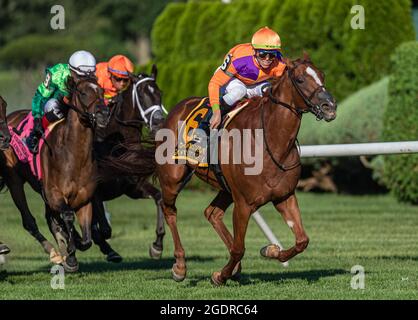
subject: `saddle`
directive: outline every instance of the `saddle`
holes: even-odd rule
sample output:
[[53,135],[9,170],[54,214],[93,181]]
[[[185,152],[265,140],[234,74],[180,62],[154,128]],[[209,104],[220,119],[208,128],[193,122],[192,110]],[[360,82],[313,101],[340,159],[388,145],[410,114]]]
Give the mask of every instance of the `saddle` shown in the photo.
[[34,176],[39,180],[42,180],[42,173],[40,157],[41,151],[45,140],[49,135],[58,123],[64,121],[64,118],[48,125],[45,129],[43,137],[39,143],[39,151],[35,156],[30,152],[26,144],[26,140],[33,128],[34,124],[34,119],[30,111],[27,116],[20,122],[16,128],[9,126],[9,130],[11,134],[11,140],[10,145],[20,162],[24,163],[28,163]]
[[[172,160],[185,160],[192,165],[196,165],[201,168],[208,168],[213,171],[218,181],[225,190],[230,191],[223,176],[221,170],[219,163],[210,164],[210,160],[209,147],[211,143],[209,135],[205,135],[207,140],[202,143],[193,143],[197,134],[201,134],[196,130],[198,130],[202,121],[207,121],[207,117],[212,112],[209,103],[209,99],[205,96],[187,116],[178,132],[178,142]],[[244,100],[236,105],[231,109],[225,112],[222,112],[222,117],[221,124],[218,130],[225,129],[236,115],[242,111],[248,104],[248,100]],[[193,172],[193,170],[190,174],[190,179]],[[187,177],[186,182],[187,184],[188,178]]]

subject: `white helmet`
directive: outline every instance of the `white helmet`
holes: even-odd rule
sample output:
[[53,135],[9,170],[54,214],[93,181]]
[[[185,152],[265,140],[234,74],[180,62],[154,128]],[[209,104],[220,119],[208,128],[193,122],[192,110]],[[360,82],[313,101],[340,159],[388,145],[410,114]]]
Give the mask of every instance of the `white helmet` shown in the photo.
[[69,60],[69,65],[70,69],[79,75],[84,76],[88,75],[95,72],[96,68],[96,60],[94,56],[89,52],[88,51],[80,50],[81,51],[77,51],[72,54]]

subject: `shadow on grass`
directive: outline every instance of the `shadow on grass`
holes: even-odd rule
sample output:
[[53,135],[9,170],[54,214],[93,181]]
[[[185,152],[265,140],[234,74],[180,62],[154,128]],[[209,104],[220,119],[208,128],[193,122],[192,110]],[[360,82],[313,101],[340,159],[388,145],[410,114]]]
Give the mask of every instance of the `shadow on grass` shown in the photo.
[[392,255],[388,256],[380,256],[374,257],[371,259],[381,260],[379,259],[386,260],[392,260],[409,261],[418,261],[418,256],[400,255]]
[[[307,283],[312,283],[326,277],[332,277],[338,275],[346,274],[349,272],[347,270],[339,269],[317,269],[319,270],[299,271],[280,273],[281,272],[273,273],[259,273],[261,272],[246,274],[248,273],[242,273],[239,281],[238,282],[241,286],[250,285],[254,285],[255,282],[275,282],[279,284],[285,281],[294,279],[299,280],[305,280],[309,282]],[[191,287],[195,287],[199,282],[204,281],[210,281],[211,274],[206,276],[201,276],[190,279],[188,286]],[[234,281],[233,279],[228,281]]]
[[[120,263],[111,263],[104,261],[80,262],[80,271],[85,273],[94,272],[96,273],[112,271],[139,270],[159,270],[170,269],[175,261],[175,259],[170,257],[171,258],[163,258],[159,260],[148,259],[134,260],[126,260]],[[203,262],[210,262],[216,259],[212,257],[191,256],[186,258],[188,261]]]
[[[174,258],[163,258],[159,260],[148,259],[126,260],[120,263],[112,263],[105,261],[91,261],[83,262],[80,258],[79,272],[74,274],[96,273],[94,274],[109,272],[140,270],[170,270],[175,260]],[[52,265],[33,270],[21,271],[9,271],[3,270],[0,274],[0,281],[7,281],[8,276],[27,276],[39,274],[49,274]],[[204,263],[214,261],[215,257],[190,256],[186,260]]]

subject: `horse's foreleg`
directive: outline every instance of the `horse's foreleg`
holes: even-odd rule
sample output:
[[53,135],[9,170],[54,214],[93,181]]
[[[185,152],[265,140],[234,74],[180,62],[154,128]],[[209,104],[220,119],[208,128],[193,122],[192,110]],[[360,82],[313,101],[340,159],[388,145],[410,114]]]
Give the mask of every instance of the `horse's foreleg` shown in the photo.
[[68,238],[67,241],[67,250],[68,254],[65,259],[64,267],[67,272],[74,272],[78,271],[78,266],[79,268],[78,262],[75,255],[76,251],[74,228],[75,213],[71,207],[64,203],[61,207],[61,217],[64,222]]
[[234,270],[240,262],[244,255],[245,249],[245,237],[249,219],[251,213],[251,209],[244,203],[240,204],[235,203],[233,214],[233,223],[234,235],[232,245],[230,251],[230,258],[226,266],[222,270],[221,272],[214,272],[212,276],[212,283],[216,285],[222,285],[226,283],[226,281],[232,277]]
[[280,212],[283,218],[289,227],[295,235],[296,243],[292,248],[285,250],[280,250],[280,248],[275,245],[270,245],[265,247],[261,249],[262,256],[270,258],[275,258],[284,263],[298,254],[304,251],[308,245],[309,239],[303,227],[300,212],[295,194],[293,194],[286,200],[275,205],[276,209]]
[[226,210],[233,201],[232,197],[228,192],[220,191],[210,205],[205,209],[204,213],[206,218],[212,225],[222,240],[225,244],[228,250],[230,250],[233,242],[233,238],[231,234],[225,225],[223,221],[223,217]]
[[[233,201],[232,197],[229,193],[224,191],[220,191],[210,205],[205,209],[204,213],[206,218],[211,224],[224,243],[230,253],[233,242],[233,238],[223,221],[224,214],[226,210],[230,205]],[[235,280],[239,280],[241,268],[241,263],[238,263],[234,269],[232,278]]]
[[164,213],[165,219],[171,231],[174,243],[174,254],[176,261],[172,269],[172,276],[175,281],[181,281],[185,279],[187,270],[185,258],[185,252],[181,242],[177,227],[177,210],[175,204],[178,193],[178,189],[181,184],[182,179],[185,177],[187,170],[186,166],[178,165],[165,165],[159,168],[160,172],[159,173],[160,184],[162,188],[162,209]]
[[[113,262],[117,263],[122,261],[122,257],[108,244],[106,240],[107,235],[110,239],[111,233],[111,229],[107,222],[105,215],[104,207],[102,202],[95,196],[93,202],[92,201],[93,207],[93,214],[91,230],[92,230],[92,238],[94,243],[99,246],[100,251],[106,256],[106,261]],[[104,228],[110,228],[106,231],[102,231],[103,224],[103,220],[106,220],[105,224]]]
[[94,243],[99,246],[100,251],[105,255],[106,255],[106,259],[108,262],[112,262],[117,263],[121,262],[123,259],[109,244],[103,237],[102,233],[100,232],[99,227],[97,223],[93,222],[92,227],[92,238]]
[[84,251],[91,247],[92,243],[91,227],[92,223],[92,206],[91,202],[86,205],[77,211],[76,215],[82,232],[82,238],[80,243],[81,247],[81,250]]
[[161,205],[162,199],[160,190],[159,190],[147,181],[140,180],[137,184],[133,185],[127,189],[126,194],[130,197],[134,199],[152,198],[155,202],[157,209],[156,239],[150,246],[149,253],[151,258],[156,259],[160,259],[163,251],[163,239],[165,235],[164,214]]
[[112,229],[106,217],[106,215],[104,205],[102,201],[96,193],[92,200],[93,210],[93,220],[99,225],[98,230],[101,234],[101,238],[103,238],[106,240],[111,238],[112,233]]
[[157,211],[156,237],[156,240],[151,244],[149,253],[152,258],[156,259],[160,259],[162,255],[163,249],[163,239],[165,235],[164,214],[161,206],[162,200],[161,192],[150,183],[145,181],[142,186],[145,195],[149,195],[150,197],[154,199],[156,205]]
[[51,255],[55,250],[53,246],[40,232],[35,219],[30,211],[28,206],[27,201],[24,190],[24,184],[22,180],[17,176],[12,173],[6,180],[7,187],[8,187],[13,200],[21,215],[23,227],[40,243],[46,253]]

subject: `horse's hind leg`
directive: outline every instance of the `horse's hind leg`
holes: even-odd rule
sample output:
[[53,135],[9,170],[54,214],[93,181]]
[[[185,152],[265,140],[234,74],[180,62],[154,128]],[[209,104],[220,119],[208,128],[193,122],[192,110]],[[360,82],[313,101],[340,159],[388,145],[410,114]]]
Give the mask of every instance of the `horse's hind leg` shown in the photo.
[[27,201],[24,190],[24,184],[21,179],[21,178],[13,174],[12,174],[7,177],[6,182],[13,200],[21,215],[23,227],[40,243],[46,253],[50,255],[50,257],[55,256],[56,252],[53,246],[40,232],[35,219],[30,211],[28,206]]
[[187,167],[184,165],[170,165],[166,164],[159,167],[158,172],[161,188],[162,186],[162,207],[166,222],[168,225],[172,234],[175,249],[174,254],[176,261],[172,268],[172,276],[175,281],[181,281],[185,279],[187,270],[185,258],[185,252],[181,242],[177,227],[177,210],[175,204],[181,182],[184,178],[187,172]]
[[[228,252],[230,251],[233,243],[233,238],[223,221],[224,214],[226,210],[230,205],[233,201],[232,197],[230,193],[224,191],[220,191],[210,205],[205,209],[204,214],[208,221],[209,221],[224,243],[228,250]],[[236,266],[233,272],[232,279],[237,281],[240,277],[241,267],[241,261]]]
[[286,200],[275,205],[276,209],[280,212],[283,218],[290,228],[294,234],[296,239],[295,245],[289,249],[281,251],[279,247],[275,245],[270,245],[262,248],[260,252],[262,256],[270,258],[275,258],[282,262],[286,262],[287,261],[296,255],[304,251],[308,245],[309,239],[303,227],[300,212],[295,194],[293,194]]

